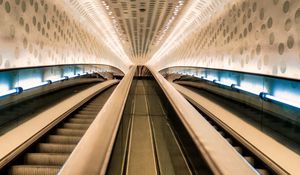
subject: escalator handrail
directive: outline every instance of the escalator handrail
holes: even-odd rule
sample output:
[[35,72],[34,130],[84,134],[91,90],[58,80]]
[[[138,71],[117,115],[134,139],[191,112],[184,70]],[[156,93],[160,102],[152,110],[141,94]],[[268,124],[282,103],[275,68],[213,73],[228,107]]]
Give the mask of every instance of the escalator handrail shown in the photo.
[[136,67],[132,67],[129,71],[124,77],[114,91],[101,110],[96,117],[94,121],[90,126],[62,168],[59,173],[61,175],[69,174],[76,175],[86,174],[90,175],[94,175],[105,174],[110,158],[117,132],[123,112],[127,98],[133,78]]

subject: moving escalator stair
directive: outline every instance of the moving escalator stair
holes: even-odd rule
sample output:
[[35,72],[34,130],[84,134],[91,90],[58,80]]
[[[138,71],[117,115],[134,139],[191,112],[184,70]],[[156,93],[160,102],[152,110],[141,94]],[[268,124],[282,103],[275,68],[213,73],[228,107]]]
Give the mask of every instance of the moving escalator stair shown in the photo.
[[24,155],[11,166],[8,168],[7,173],[11,175],[54,175],[58,173],[60,169],[66,161],[71,153],[86,131],[98,113],[101,109],[108,98],[113,91],[115,87],[112,87],[107,90],[94,98],[90,101],[85,104],[78,110],[74,113],[69,116],[57,126],[48,134],[37,143],[33,147],[29,152],[24,153]]

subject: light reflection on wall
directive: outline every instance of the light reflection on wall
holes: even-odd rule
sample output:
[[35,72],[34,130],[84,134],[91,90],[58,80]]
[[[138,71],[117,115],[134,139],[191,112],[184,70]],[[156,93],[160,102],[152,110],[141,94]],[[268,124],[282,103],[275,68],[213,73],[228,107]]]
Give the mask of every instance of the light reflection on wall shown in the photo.
[[246,81],[241,81],[240,84],[240,86],[255,94],[259,94],[261,92],[266,92],[268,91],[264,88],[263,84],[260,84],[256,82]]
[[52,82],[56,82],[65,79],[65,76],[71,78],[88,73],[97,72],[111,72],[120,75],[124,74],[119,69],[106,65],[65,65],[67,66],[62,65],[60,66],[54,66],[34,68],[22,69],[11,70],[5,71],[0,72],[0,94],[14,88],[21,87],[25,90],[29,89],[43,85],[50,84],[49,80]]
[[15,87],[22,87],[24,89],[29,89],[36,85],[36,84],[40,84],[42,81],[42,80],[41,76],[37,76],[39,77],[33,77],[24,79],[20,79],[16,84]]
[[205,77],[208,79],[212,81],[214,80],[218,80],[219,79],[218,76],[209,74]]
[[299,92],[295,92],[287,91],[283,89],[275,89],[274,92],[274,96],[285,100],[288,100],[295,103],[300,104],[300,96]]
[[192,67],[173,67],[166,69],[162,70],[161,73],[178,73],[184,75],[191,75],[199,78],[204,77],[204,79],[212,81],[213,80],[220,80],[216,83],[227,84],[225,85],[229,86],[233,84],[239,86],[244,90],[254,94],[258,95],[262,92],[267,93],[272,96],[295,103],[300,104],[300,81],[293,80],[273,77],[260,75],[251,74],[239,72],[223,70],[202,68]]
[[10,89],[9,85],[6,83],[1,83],[0,86],[0,93],[2,91],[6,91]]
[[235,84],[237,84],[237,80],[236,80],[231,77],[220,77],[220,81],[230,86],[230,85]]
[[73,77],[71,76],[75,75],[75,71],[74,68],[68,67],[64,69],[63,72],[63,76]]

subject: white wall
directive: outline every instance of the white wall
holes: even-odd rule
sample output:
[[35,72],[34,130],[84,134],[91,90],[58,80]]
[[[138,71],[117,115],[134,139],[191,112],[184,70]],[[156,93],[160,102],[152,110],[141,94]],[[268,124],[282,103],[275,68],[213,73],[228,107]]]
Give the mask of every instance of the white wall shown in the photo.
[[60,64],[71,64],[92,63],[113,65],[125,71],[128,67],[127,63],[110,49],[100,37],[97,37],[90,32],[93,25],[88,23],[84,26],[80,21],[87,20],[82,16],[76,16],[66,2],[62,0],[0,0],[0,69],[4,69],[22,67],[38,66]]
[[[187,16],[183,16],[182,26],[177,27],[170,36],[171,39],[177,36],[176,40],[168,40],[157,54],[153,58],[149,63],[159,69],[172,66],[193,66],[224,69],[256,73],[284,77],[295,78],[299,79],[300,75],[300,1],[298,0],[227,0],[221,1],[217,0],[203,1],[198,1],[194,0],[192,5],[186,12]],[[195,4],[201,5],[210,7],[205,11],[198,8]]]

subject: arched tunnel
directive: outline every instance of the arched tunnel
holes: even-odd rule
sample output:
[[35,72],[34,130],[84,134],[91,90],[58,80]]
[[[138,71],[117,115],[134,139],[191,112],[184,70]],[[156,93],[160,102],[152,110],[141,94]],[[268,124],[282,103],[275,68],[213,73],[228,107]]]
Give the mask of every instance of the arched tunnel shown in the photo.
[[246,175],[250,174],[271,175],[300,174],[300,72],[300,0],[294,0],[33,0],[0,0],[0,175],[70,175],[97,175],[101,174],[114,175],[224,175]]

